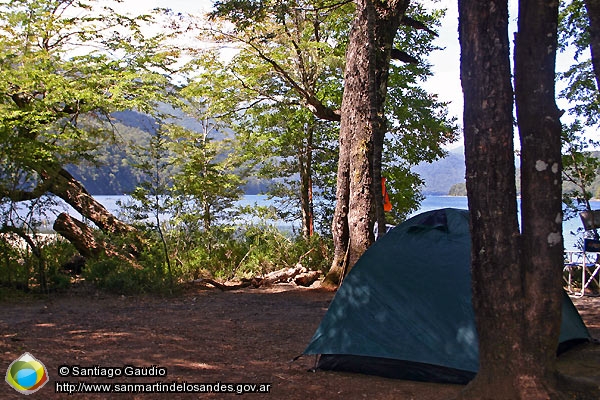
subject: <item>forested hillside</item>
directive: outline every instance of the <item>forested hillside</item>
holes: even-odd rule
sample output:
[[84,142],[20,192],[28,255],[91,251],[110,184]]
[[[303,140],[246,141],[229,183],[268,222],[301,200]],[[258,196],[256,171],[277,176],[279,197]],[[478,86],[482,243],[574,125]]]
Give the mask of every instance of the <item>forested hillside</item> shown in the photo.
[[[463,169],[463,178],[459,178],[458,175],[452,175],[453,172],[457,174],[458,168],[452,169],[453,165],[459,166],[451,161],[452,158],[457,159],[463,156],[457,151],[453,151],[448,157],[432,165],[427,165],[420,171],[426,182],[439,182],[443,185],[435,188],[441,190],[435,194],[447,194],[453,196],[467,196],[464,178],[464,166]],[[595,177],[592,183],[586,189],[591,193],[594,198],[600,198],[600,171],[596,171]],[[443,191],[449,182],[438,178],[441,176],[435,172],[443,169],[448,167],[449,171],[444,171],[443,176],[449,176],[454,180],[447,191]],[[577,189],[575,185],[571,182],[566,181],[563,176],[563,193],[567,194]],[[516,184],[518,193],[520,191],[520,170],[517,164],[517,180]],[[600,159],[600,151],[595,151],[590,154],[597,159]],[[431,193],[432,186],[428,186],[426,190]],[[464,157],[461,159],[464,164]],[[462,151],[462,147],[459,149]]]
[[142,146],[148,143],[149,133],[156,129],[154,119],[144,114],[132,111],[113,113],[115,118],[116,138],[115,143],[105,142],[96,151],[97,155],[93,163],[83,162],[77,165],[69,165],[66,169],[77,179],[81,182],[92,195],[119,195],[129,193],[144,179],[140,173],[133,168],[133,156],[129,147],[122,143],[135,143]]
[[[98,151],[98,164],[84,164],[77,166],[69,165],[68,170],[83,183],[90,193],[94,195],[118,195],[130,193],[143,179],[140,173],[132,167],[132,156],[122,145],[105,144]],[[466,189],[464,185],[465,175],[464,150],[462,146],[451,150],[445,158],[432,163],[422,162],[412,169],[415,173],[419,174],[425,183],[423,190],[423,195],[445,195],[466,196]],[[115,113],[118,135],[127,142],[140,144],[148,142],[149,134],[155,127],[154,121],[146,115],[132,111]],[[258,194],[263,193],[269,188],[269,181],[250,176],[245,187],[245,194]],[[178,123],[188,129],[195,130],[201,129],[199,122],[180,113],[174,113],[179,116]],[[600,176],[590,188],[595,197],[600,197]],[[569,183],[564,183],[564,191],[572,189],[573,185]],[[223,135],[217,134],[214,139],[222,139]],[[600,152],[594,152],[595,157],[600,157]]]
[[[97,150],[97,155],[93,163],[83,162],[78,165],[70,165],[66,168],[75,178],[81,182],[92,195],[121,195],[131,193],[145,178],[141,172],[134,167],[135,161],[135,156],[128,144],[134,144],[139,147],[148,146],[150,135],[157,127],[155,120],[147,115],[133,111],[124,111],[113,114],[117,138],[116,143],[104,143]],[[175,116],[177,124],[189,130],[202,131],[201,123],[191,117],[184,115],[181,111],[175,110],[165,105],[165,112]],[[249,177],[245,186],[245,194],[258,194],[265,191],[268,186],[268,182],[254,177]],[[210,136],[217,141],[223,139],[224,135],[217,131],[213,131]]]

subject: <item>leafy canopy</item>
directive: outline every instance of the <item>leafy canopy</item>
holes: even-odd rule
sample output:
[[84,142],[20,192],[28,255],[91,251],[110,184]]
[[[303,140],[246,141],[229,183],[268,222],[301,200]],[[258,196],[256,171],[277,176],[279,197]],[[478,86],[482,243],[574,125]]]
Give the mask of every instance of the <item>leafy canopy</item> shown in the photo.
[[19,182],[32,178],[34,184],[41,174],[50,174],[64,165],[93,157],[93,150],[100,142],[111,138],[113,133],[110,114],[115,111],[133,109],[151,113],[155,111],[155,103],[168,98],[169,77],[179,52],[163,45],[168,36],[164,34],[148,34],[150,25],[157,23],[153,15],[127,16],[110,7],[111,2],[56,0],[13,0],[0,5],[0,134],[3,184],[10,178]]
[[[245,145],[244,150],[257,160],[263,174],[290,177],[284,184],[293,189],[294,179],[301,171],[303,150],[310,148],[315,160],[329,160],[328,170],[316,169],[313,181],[322,185],[316,193],[330,193],[334,183],[339,113],[342,98],[346,48],[355,5],[350,1],[308,0],[278,2],[265,0],[261,1],[225,0],[215,2],[215,10],[211,15],[213,25],[207,29],[205,38],[221,45],[235,48],[230,57],[221,57],[217,48],[194,62],[200,73],[192,84],[200,93],[211,98],[214,106],[213,113],[227,119]],[[430,65],[425,62],[426,55],[434,49],[432,31],[403,27],[398,34],[395,46],[420,59],[417,65],[399,63],[392,65],[386,114],[389,124],[383,174],[389,177],[390,192],[396,205],[394,212],[399,219],[418,205],[420,178],[409,171],[411,166],[423,161],[432,161],[444,155],[442,145],[455,139],[457,134],[456,122],[447,115],[446,106],[418,85],[431,75]],[[419,5],[413,5],[408,12],[433,28],[439,23],[442,11],[428,12]],[[278,195],[283,192],[278,184]]]

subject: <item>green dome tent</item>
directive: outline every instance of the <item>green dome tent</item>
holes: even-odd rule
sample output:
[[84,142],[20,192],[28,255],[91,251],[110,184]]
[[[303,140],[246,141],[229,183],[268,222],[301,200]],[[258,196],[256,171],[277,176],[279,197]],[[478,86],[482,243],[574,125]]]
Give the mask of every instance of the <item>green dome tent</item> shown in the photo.
[[[423,213],[413,217],[391,230],[368,249],[345,278],[321,323],[303,354],[319,354],[318,369],[359,372],[395,378],[439,382],[466,383],[474,377],[478,369],[478,340],[471,298],[469,211],[446,208]],[[589,340],[590,336],[577,310],[565,292],[563,304],[560,342],[562,347],[576,342]]]

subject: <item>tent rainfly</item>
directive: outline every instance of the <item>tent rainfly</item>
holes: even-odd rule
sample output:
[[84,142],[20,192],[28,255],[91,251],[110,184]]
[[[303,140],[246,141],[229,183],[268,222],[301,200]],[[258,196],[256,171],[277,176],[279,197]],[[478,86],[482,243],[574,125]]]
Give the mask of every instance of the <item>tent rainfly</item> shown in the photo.
[[[368,249],[346,277],[304,353],[320,355],[317,364],[317,369],[357,372],[394,378],[437,382],[466,383],[474,377],[479,368],[478,339],[471,299],[469,211],[448,208],[425,212],[409,219],[391,230]],[[565,292],[563,303],[559,353],[575,343],[589,340],[590,336],[576,308]]]

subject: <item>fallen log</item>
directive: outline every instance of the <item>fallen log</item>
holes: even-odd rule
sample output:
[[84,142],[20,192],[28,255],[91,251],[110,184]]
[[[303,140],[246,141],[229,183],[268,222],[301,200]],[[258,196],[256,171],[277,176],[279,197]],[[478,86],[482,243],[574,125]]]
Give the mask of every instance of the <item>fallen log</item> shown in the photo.
[[267,286],[278,283],[293,283],[300,286],[309,286],[315,282],[321,275],[321,271],[309,271],[299,264],[292,268],[284,268],[267,274],[263,276],[242,279],[241,282],[226,282],[222,283],[210,278],[203,278],[192,281],[195,284],[210,285],[217,288],[222,291],[235,290],[248,287],[259,288],[257,287]]
[[309,271],[307,272],[302,273],[295,277],[294,282],[296,285],[308,287],[318,280],[322,272],[318,271]]
[[[118,219],[91,195],[80,182],[73,177],[66,169],[60,168],[56,173],[52,174],[45,172],[41,175],[49,182],[49,191],[63,200],[86,218],[92,222],[103,232],[108,235],[129,236],[126,258],[134,260],[141,254],[141,241],[140,234],[136,228]],[[98,247],[109,243],[105,241],[101,242],[90,240],[89,235],[94,236],[91,229],[86,232],[86,237],[79,238],[75,235],[83,233],[83,222],[77,226],[71,220],[64,219],[57,224],[62,231],[55,230],[69,241],[75,240],[74,245],[85,258],[97,255],[102,249]],[[110,255],[114,249],[106,248],[105,254]],[[88,244],[97,247],[84,248]],[[68,229],[73,229],[72,233],[68,233]]]
[[83,185],[78,181],[67,171],[63,167],[55,175],[43,174],[44,179],[50,180],[51,184],[48,190],[66,202],[82,215],[89,219],[105,233],[114,234],[124,234],[136,232],[136,228],[119,220],[100,203],[90,195]]
[[141,265],[137,262],[135,255],[125,250],[118,249],[112,244],[107,241],[100,238],[95,234],[95,230],[82,222],[65,213],[60,213],[56,220],[52,228],[71,243],[84,258],[96,258],[104,254],[108,257],[114,257],[124,262],[137,269],[142,269]]
[[252,286],[252,281],[250,280],[244,281],[238,284],[224,284],[209,278],[203,278],[192,281],[194,282],[192,283],[209,284],[221,290],[222,291],[235,290],[247,287]]
[[301,264],[299,264],[292,268],[286,268],[271,272],[261,278],[259,277],[254,278],[260,286],[283,282],[289,282],[298,275],[307,271]]

